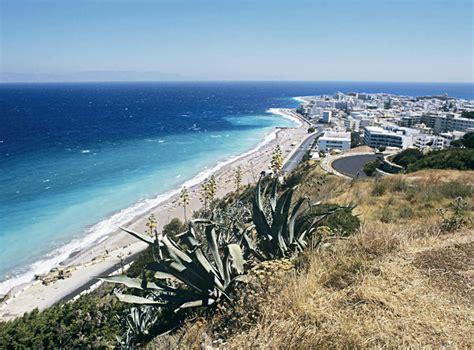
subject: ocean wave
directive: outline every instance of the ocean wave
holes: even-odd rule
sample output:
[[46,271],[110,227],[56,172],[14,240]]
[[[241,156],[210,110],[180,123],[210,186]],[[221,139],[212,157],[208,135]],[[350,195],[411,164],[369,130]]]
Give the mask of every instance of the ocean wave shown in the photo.
[[292,99],[299,102],[304,103],[308,103],[303,97],[299,97],[300,96],[296,97],[293,97]]
[[281,111],[281,109],[277,108],[271,108],[266,111],[266,112],[272,114],[277,115],[286,119],[291,120],[297,124],[298,126],[302,126],[303,125],[300,119],[299,119]]
[[128,224],[164,202],[180,192],[182,187],[193,188],[227,165],[232,163],[257,151],[276,138],[277,130],[273,130],[266,134],[263,140],[250,150],[242,154],[230,157],[212,167],[206,167],[195,176],[182,183],[179,187],[165,192],[154,197],[140,201],[130,207],[121,210],[85,230],[83,236],[67,243],[48,254],[42,259],[28,266],[26,271],[5,281],[0,282],[0,295],[4,295],[11,289],[20,285],[33,281],[35,276],[47,273],[53,268],[58,266],[69,258],[72,252],[83,250],[104,240],[120,227]]

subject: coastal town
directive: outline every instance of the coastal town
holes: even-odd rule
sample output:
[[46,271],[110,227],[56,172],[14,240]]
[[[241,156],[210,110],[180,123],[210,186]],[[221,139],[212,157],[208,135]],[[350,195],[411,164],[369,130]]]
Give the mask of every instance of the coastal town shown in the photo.
[[345,153],[351,149],[364,145],[381,152],[388,152],[392,154],[408,148],[415,148],[425,153],[434,150],[441,150],[451,147],[452,142],[460,139],[467,133],[474,131],[474,101],[454,98],[447,95],[414,97],[396,95],[385,93],[344,93],[338,92],[332,95],[298,97],[303,103],[295,110],[298,114],[310,121],[319,132],[319,137],[311,151],[312,159],[318,159],[330,155],[336,156]]

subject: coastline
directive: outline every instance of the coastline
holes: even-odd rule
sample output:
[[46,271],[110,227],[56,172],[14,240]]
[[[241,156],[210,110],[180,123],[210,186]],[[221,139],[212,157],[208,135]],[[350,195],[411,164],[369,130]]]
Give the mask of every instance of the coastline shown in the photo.
[[[127,234],[115,228],[114,232],[105,235],[85,237],[80,244],[89,243],[82,248],[70,249],[60,262],[55,263],[70,277],[58,280],[48,285],[44,285],[39,281],[29,281],[15,287],[7,294],[7,298],[0,303],[0,320],[6,320],[15,318],[36,307],[42,310],[61,300],[105,271],[115,267],[116,271],[120,267],[123,260],[136,254],[146,248],[146,244],[137,241]],[[296,148],[295,141],[299,145],[306,137],[306,121],[296,116],[291,109],[270,109],[270,113],[298,121],[298,126],[291,128],[275,128],[254,148],[244,153],[221,162],[209,169],[205,169],[192,178],[183,183],[180,188],[168,191],[149,200],[153,204],[148,208],[114,227],[126,226],[140,232],[144,231],[147,218],[152,212],[158,220],[158,229],[175,217],[183,219],[183,210],[179,205],[179,191],[182,186],[187,186],[192,200],[188,206],[188,216],[201,207],[198,194],[199,184],[212,174],[216,177],[219,185],[217,197],[221,197],[234,190],[233,177],[235,167],[241,166],[243,171],[243,184],[254,183],[262,170],[266,170],[270,162],[273,147],[278,142],[287,159]],[[123,210],[112,215],[109,220],[125,211]]]

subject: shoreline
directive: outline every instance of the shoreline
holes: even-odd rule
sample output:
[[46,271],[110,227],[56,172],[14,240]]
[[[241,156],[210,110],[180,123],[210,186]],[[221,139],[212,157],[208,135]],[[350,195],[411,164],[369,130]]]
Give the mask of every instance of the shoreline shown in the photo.
[[[0,304],[0,320],[12,319],[36,307],[43,309],[52,305],[83,285],[90,282],[96,276],[113,267],[120,267],[120,262],[146,248],[146,244],[137,241],[127,234],[122,232],[116,228],[107,234],[88,239],[89,244],[81,248],[70,249],[67,256],[55,265],[64,270],[69,277],[58,280],[46,286],[36,280],[25,282],[12,288],[5,299]],[[268,167],[271,153],[276,142],[284,145],[283,149],[286,159],[294,150],[294,142],[301,143],[307,134],[305,126],[307,121],[297,117],[291,109],[270,109],[269,113],[298,121],[298,126],[291,128],[281,128],[275,127],[271,132],[267,133],[262,141],[249,151],[220,162],[210,169],[205,169],[192,178],[184,182],[179,188],[170,190],[151,199],[153,205],[124,222],[119,226],[126,226],[140,232],[144,231],[147,218],[153,212],[158,220],[158,229],[175,217],[183,220],[183,209],[179,205],[179,193],[183,185],[187,187],[191,196],[191,201],[188,212],[189,216],[202,206],[198,198],[199,185],[209,176],[214,175],[220,184],[216,198],[220,197],[233,190],[233,169],[240,165],[243,169],[244,174],[242,184],[254,183],[260,172]],[[125,211],[123,210],[112,215],[109,219]],[[51,275],[50,271],[46,277]]]

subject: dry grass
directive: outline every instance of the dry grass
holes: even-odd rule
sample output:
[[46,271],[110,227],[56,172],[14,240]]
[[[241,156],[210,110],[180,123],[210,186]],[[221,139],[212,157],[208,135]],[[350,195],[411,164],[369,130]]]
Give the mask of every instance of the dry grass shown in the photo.
[[[474,232],[471,226],[452,233],[440,232],[436,208],[447,205],[458,192],[468,193],[474,181],[473,173],[426,171],[382,180],[383,193],[374,195],[375,184],[369,180],[343,184],[337,179],[328,179],[325,185],[334,195],[332,202],[346,203],[358,199],[358,211],[363,219],[363,225],[359,233],[346,240],[337,241],[323,252],[308,251],[293,262],[294,268],[278,268],[278,263],[273,267],[263,267],[264,274],[253,273],[237,307],[211,318],[189,323],[183,331],[173,337],[177,348],[198,348],[205,346],[218,346],[228,348],[289,348],[293,349],[324,348],[474,348],[473,306]],[[394,213],[391,221],[382,223],[379,212],[387,207]],[[465,198],[472,209],[472,193]]]

